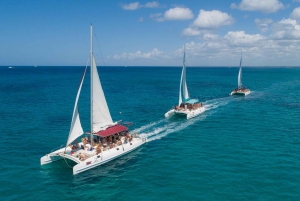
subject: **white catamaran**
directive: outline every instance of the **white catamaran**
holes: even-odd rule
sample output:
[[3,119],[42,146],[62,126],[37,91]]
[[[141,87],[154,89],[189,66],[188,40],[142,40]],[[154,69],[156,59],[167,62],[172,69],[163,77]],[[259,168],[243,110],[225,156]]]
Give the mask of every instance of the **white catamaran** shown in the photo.
[[[91,50],[90,54],[91,64],[90,69],[91,73],[91,94],[90,123],[91,131],[89,137],[84,137],[84,133],[80,121],[78,109],[78,102],[87,67],[85,69],[80,83],[75,102],[71,124],[69,135],[65,146],[42,157],[40,160],[41,165],[47,164],[62,159],[74,161],[76,164],[73,168],[73,173],[74,175],[90,169],[103,164],[134,150],[143,144],[147,141],[147,137],[142,135],[130,135],[127,127],[117,122],[113,122],[106,101],[97,70],[97,68],[93,53],[92,28],[91,24]],[[82,142],[78,143],[77,139],[81,137]]]
[[231,95],[240,95],[245,96],[251,93],[251,91],[245,87],[242,86],[242,57],[241,55],[240,64],[240,65],[238,77],[238,88],[234,89],[230,94]]
[[197,116],[205,111],[205,107],[200,103],[198,99],[191,99],[189,96],[188,90],[186,82],[186,74],[185,55],[185,51],[186,49],[184,44],[183,66],[180,83],[179,92],[179,101],[178,105],[174,107],[166,113],[165,112],[165,117],[168,118],[176,114],[178,115],[182,115],[186,116],[187,119],[193,118],[193,117]]

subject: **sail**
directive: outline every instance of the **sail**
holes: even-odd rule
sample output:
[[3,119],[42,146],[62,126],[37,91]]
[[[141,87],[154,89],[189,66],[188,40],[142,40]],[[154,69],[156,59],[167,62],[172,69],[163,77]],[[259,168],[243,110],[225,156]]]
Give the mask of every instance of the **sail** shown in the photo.
[[72,118],[69,135],[68,138],[66,145],[67,146],[77,138],[84,133],[81,124],[78,109],[78,103],[79,97],[81,90],[85,75],[86,71],[87,68],[85,68],[81,81],[79,87],[76,98]]
[[182,80],[183,88],[183,96],[185,101],[189,99],[189,97],[186,81],[186,72],[185,57],[185,52],[186,48],[184,44],[184,49],[183,64],[183,76]]
[[184,71],[184,67],[182,70],[180,82],[179,95],[179,102],[178,106],[180,106],[182,102],[182,82]]
[[103,128],[101,127],[105,127],[112,124],[113,122],[110,114],[101,84],[97,69],[96,63],[94,58],[92,54],[92,59],[91,68],[93,68],[92,83],[93,81],[93,88],[91,97],[93,102],[93,106],[92,110],[93,120],[92,125],[93,123],[93,129],[92,127],[93,132],[97,132]]
[[242,56],[240,60],[240,65],[238,77],[238,88],[241,88],[242,86]]

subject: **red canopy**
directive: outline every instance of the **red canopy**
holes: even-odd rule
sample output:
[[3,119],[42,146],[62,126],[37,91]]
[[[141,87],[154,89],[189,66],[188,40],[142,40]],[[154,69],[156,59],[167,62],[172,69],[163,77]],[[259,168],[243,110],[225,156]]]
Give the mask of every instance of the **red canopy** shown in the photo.
[[101,131],[100,131],[96,133],[95,134],[102,137],[105,137],[116,134],[116,133],[128,130],[128,128],[122,125],[117,125],[110,127],[105,130]]

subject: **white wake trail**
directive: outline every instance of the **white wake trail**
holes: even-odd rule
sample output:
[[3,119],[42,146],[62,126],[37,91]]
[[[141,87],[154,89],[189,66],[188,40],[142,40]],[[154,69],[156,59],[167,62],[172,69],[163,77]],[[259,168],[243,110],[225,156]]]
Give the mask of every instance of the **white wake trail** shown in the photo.
[[[166,136],[171,133],[177,132],[182,130],[189,126],[194,124],[199,121],[203,121],[207,116],[207,115],[205,111],[204,113],[194,118],[188,120],[172,122],[166,119],[162,119],[156,122],[153,122],[143,126],[132,131],[139,134],[147,136],[149,142],[151,141],[160,139]],[[206,111],[213,110],[217,109],[218,107],[223,106],[234,100],[232,97],[227,97],[225,98],[221,98],[210,100],[204,102],[204,106],[206,107]]]

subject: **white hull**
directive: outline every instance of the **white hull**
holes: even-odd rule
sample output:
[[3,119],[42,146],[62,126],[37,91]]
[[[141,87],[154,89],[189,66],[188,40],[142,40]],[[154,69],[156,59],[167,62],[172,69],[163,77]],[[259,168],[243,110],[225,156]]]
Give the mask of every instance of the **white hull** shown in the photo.
[[189,119],[197,116],[206,111],[205,107],[200,107],[200,108],[193,110],[195,109],[191,110],[187,109],[178,110],[172,109],[166,113],[165,112],[165,117],[168,118],[174,115],[186,115],[186,118]]
[[229,94],[231,95],[237,95],[246,96],[250,94],[252,92],[249,90],[244,92],[240,91],[235,92],[237,91],[234,91]]
[[172,109],[166,113],[165,114],[165,118],[169,118],[173,116],[175,113],[175,109]]
[[[62,148],[58,150],[44,156],[40,158],[41,165],[47,164],[55,161],[63,159],[63,158],[71,160],[77,163],[78,164],[73,167],[73,173],[74,175],[85,171],[101,165],[115,159],[132,151],[139,147],[147,141],[147,139],[145,136],[141,136],[138,138],[133,138],[132,142],[121,145],[118,146],[101,152],[101,153],[97,155],[96,156],[95,151],[85,151],[81,149],[77,151],[72,155],[69,154],[64,152],[66,148]],[[83,153],[87,154],[92,155],[92,156],[83,161],[80,161],[78,157],[76,157],[80,152]]]

